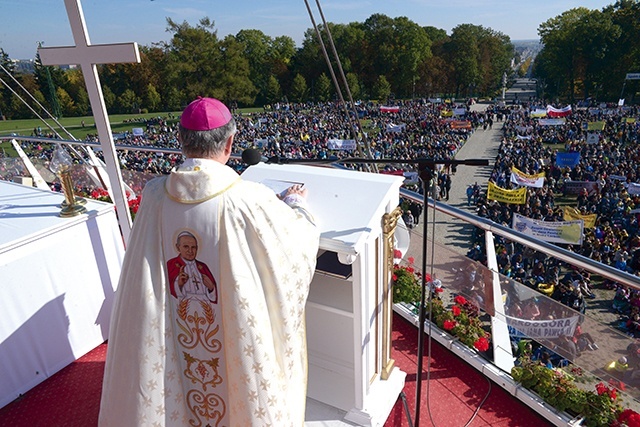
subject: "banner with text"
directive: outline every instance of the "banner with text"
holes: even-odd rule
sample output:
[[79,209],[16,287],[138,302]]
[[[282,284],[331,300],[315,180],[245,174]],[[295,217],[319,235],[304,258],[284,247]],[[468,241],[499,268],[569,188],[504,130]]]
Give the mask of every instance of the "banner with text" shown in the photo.
[[581,245],[583,237],[583,220],[563,221],[542,221],[536,220],[514,213],[512,228],[520,232],[547,242],[569,244],[576,244]]
[[327,142],[327,148],[335,150],[356,150],[356,141],[352,139],[347,140],[341,139],[329,139]]
[[588,194],[592,195],[598,192],[598,184],[594,181],[566,181],[563,185],[564,194],[579,194],[584,189],[586,189]]
[[545,173],[544,172],[537,174],[526,174],[514,167],[512,167],[511,182],[521,186],[531,187],[538,188],[542,188],[544,184]]
[[544,320],[530,320],[506,316],[506,320],[511,336],[515,336],[533,338],[555,338],[563,336],[570,337],[574,335],[580,316],[575,316],[567,318]]
[[547,116],[550,117],[554,118],[559,117],[566,117],[570,115],[571,115],[572,111],[571,105],[568,105],[562,108],[556,108],[550,105],[547,105]]
[[523,188],[513,190],[505,189],[497,186],[492,182],[490,180],[488,184],[487,197],[488,200],[495,200],[499,202],[510,204],[526,204],[526,199],[527,191],[526,187],[521,187]]

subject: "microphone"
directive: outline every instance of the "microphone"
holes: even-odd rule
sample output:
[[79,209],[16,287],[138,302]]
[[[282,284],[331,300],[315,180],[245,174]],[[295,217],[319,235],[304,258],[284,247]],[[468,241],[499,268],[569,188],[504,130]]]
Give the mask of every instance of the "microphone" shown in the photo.
[[261,162],[266,162],[267,158],[263,156],[259,150],[252,148],[248,148],[242,151],[242,161],[250,166],[255,165]]

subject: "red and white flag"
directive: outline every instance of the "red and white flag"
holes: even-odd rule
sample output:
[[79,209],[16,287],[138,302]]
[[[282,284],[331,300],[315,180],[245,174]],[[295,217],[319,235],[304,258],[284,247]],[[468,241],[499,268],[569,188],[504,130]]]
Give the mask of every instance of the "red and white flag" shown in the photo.
[[550,117],[566,117],[572,114],[572,109],[570,105],[560,109],[554,107],[550,105],[547,105],[547,116]]

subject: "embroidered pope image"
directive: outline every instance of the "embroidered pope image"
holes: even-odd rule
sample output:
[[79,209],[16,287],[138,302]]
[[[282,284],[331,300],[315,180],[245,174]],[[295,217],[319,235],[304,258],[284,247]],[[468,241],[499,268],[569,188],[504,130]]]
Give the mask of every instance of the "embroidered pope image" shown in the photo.
[[196,259],[198,248],[198,240],[193,234],[187,231],[183,231],[178,234],[175,247],[179,255],[167,261],[167,268],[170,291],[171,295],[176,298],[187,297],[195,297],[199,299],[205,299],[213,303],[217,303],[217,287],[216,282],[208,266],[204,263]]

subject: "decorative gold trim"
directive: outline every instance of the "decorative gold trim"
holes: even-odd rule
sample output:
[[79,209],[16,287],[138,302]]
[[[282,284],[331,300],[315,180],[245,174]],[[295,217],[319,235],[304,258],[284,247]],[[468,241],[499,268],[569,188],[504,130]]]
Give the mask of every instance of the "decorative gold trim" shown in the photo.
[[167,187],[169,184],[169,179],[166,180],[165,185],[165,191],[170,199],[174,201],[179,203],[190,204],[195,204],[203,202],[211,199],[225,192],[241,180],[240,176],[239,178],[226,187],[217,192],[200,199],[192,200],[181,199],[172,195],[169,191]]
[[382,343],[382,355],[381,360],[382,364],[381,377],[382,381],[388,379],[393,370],[395,361],[391,357],[392,308],[393,300],[392,278],[394,254],[394,235],[399,219],[403,213],[401,207],[396,207],[392,212],[384,214],[382,218],[383,239],[384,251],[384,266],[382,286],[382,335],[381,339]]

